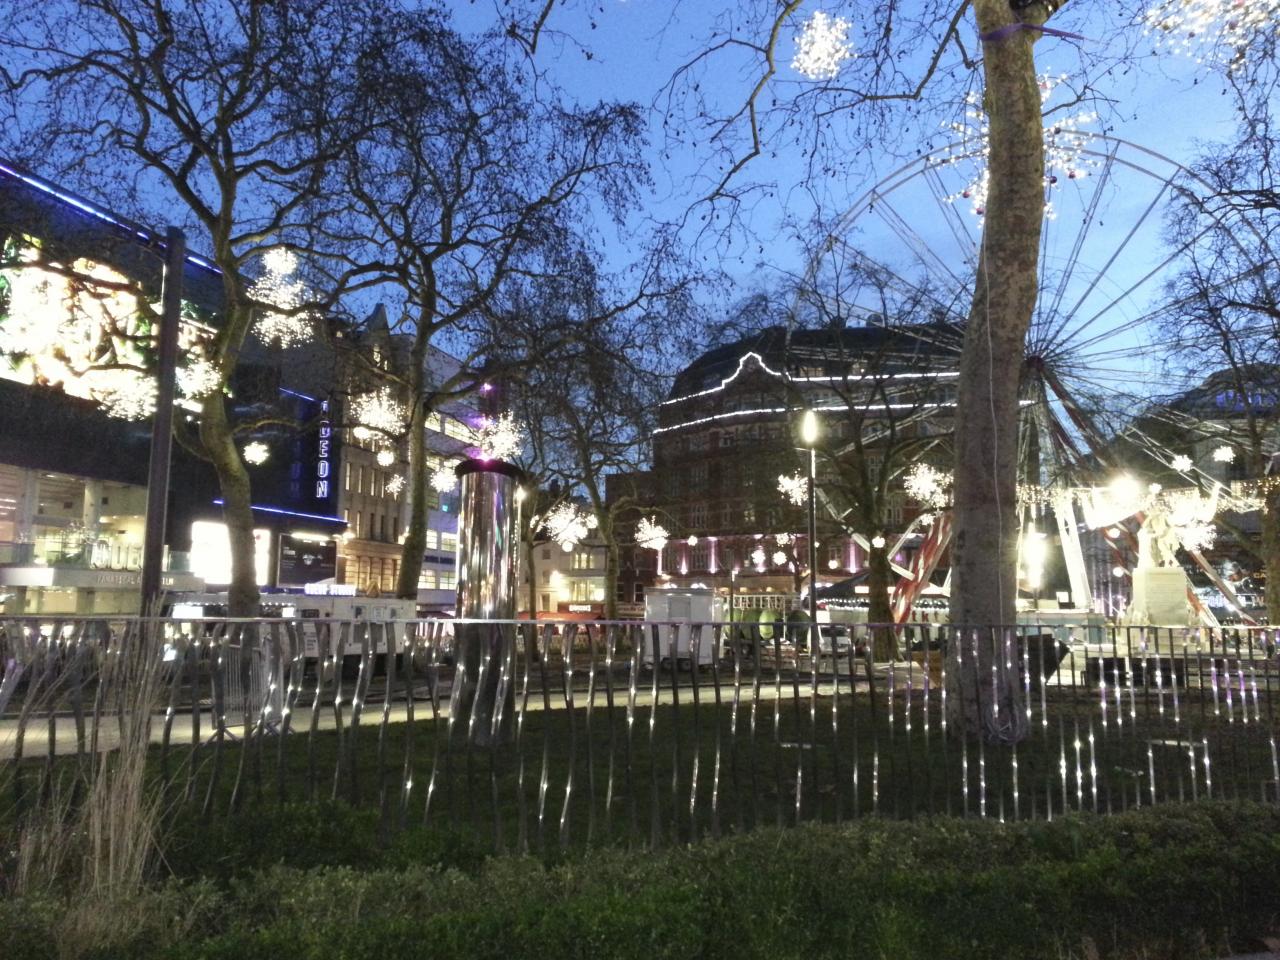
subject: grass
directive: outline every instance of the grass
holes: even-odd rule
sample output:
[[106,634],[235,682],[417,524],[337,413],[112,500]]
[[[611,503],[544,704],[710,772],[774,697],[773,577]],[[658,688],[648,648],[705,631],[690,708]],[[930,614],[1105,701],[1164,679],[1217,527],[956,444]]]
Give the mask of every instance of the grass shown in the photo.
[[[257,738],[151,752],[151,776],[165,782],[179,838],[208,822],[299,801],[337,800],[375,810],[383,838],[421,824],[484,849],[556,857],[564,850],[612,845],[654,847],[803,821],[834,822],[868,816],[988,816],[1000,819],[1043,819],[1077,809],[1113,812],[1150,804],[1153,768],[1158,801],[1205,798],[1273,799],[1274,766],[1269,724],[1217,716],[1184,692],[1177,724],[1153,702],[1134,701],[1134,715],[1102,725],[1096,705],[1084,692],[1054,691],[1044,725],[1037,705],[1031,736],[1014,751],[943,735],[936,695],[926,717],[916,690],[908,724],[905,695],[893,699],[892,723],[884,694],[839,697],[833,733],[831,697],[819,698],[812,714],[805,684],[784,682],[784,701],[758,703],[753,736],[749,702],[734,713],[727,693],[718,706],[704,694],[696,709],[682,690],[682,705],[638,706],[629,723],[624,692],[614,708],[530,710],[512,740],[496,750],[466,746],[462,730],[429,719],[379,728],[380,706],[370,704],[360,728]],[[35,802],[48,780],[75,770],[74,758],[24,761],[20,785],[10,784],[3,795]],[[1212,758],[1207,779],[1202,751],[1207,738]],[[418,703],[418,716],[430,716],[429,704]]]
[[[83,958],[206,960],[294,957],[315,960],[424,956],[450,958],[557,956],[572,958],[794,958],[859,957],[1058,960],[1081,958],[1200,960],[1256,945],[1280,920],[1280,809],[1262,804],[1199,803],[1097,817],[1086,814],[1018,824],[939,818],[903,824],[873,817],[845,825],[813,824],[783,831],[773,828],[641,854],[608,848],[549,865],[534,858],[509,857],[442,862],[437,849],[412,847],[409,829],[393,847],[378,847],[375,811],[313,805],[267,811],[255,836],[231,842],[242,849],[291,825],[303,846],[340,854],[325,864],[253,858],[219,880],[170,880],[139,894],[138,927],[94,946]],[[46,900],[0,902],[0,929],[6,960],[54,960],[49,931],[57,925],[58,902]]]

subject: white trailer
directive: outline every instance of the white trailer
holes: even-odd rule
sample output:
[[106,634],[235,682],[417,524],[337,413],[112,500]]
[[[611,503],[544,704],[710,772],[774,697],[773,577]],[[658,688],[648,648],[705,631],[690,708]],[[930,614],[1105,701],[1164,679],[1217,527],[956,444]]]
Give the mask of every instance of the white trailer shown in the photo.
[[[686,662],[700,666],[709,666],[719,654],[720,626],[726,619],[724,602],[711,588],[690,588],[686,589],[653,589],[645,592],[645,621],[658,623],[659,659],[664,662],[671,657],[673,643],[677,663]],[[650,666],[654,661],[653,634],[647,628],[641,662]]]

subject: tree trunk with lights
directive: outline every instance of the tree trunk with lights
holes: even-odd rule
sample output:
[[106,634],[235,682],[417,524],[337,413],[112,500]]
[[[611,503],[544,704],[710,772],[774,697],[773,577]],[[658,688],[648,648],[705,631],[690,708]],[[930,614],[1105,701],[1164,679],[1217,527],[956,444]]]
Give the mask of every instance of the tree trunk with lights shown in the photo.
[[893,623],[893,613],[889,595],[889,590],[892,583],[892,573],[887,546],[876,547],[871,545],[868,557],[868,577],[867,581],[869,593],[868,623],[874,625],[870,639],[873,659],[879,662],[898,660],[898,645],[894,629],[889,625]]
[[[955,425],[954,538],[952,546],[951,621],[958,635],[948,648],[948,707],[952,729],[995,742],[1017,741],[1027,734],[1016,672],[993,674],[992,663],[1004,640],[1002,626],[1015,623],[1016,584],[1018,391],[1025,339],[1038,296],[1037,269],[1043,217],[1043,123],[1033,50],[1037,31],[1017,28],[1002,38],[984,41],[985,106],[989,122],[989,190],[978,270],[960,365]],[[979,33],[986,35],[1019,22],[1006,0],[974,0]],[[1020,11],[1026,22],[1043,22],[1052,10],[1038,5]]]

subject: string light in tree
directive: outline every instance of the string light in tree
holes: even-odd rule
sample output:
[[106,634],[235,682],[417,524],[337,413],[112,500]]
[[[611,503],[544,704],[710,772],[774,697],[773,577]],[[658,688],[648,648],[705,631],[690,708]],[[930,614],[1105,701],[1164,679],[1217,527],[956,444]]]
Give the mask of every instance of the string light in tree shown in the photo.
[[1179,54],[1190,56],[1198,63],[1213,62],[1224,64],[1232,71],[1244,63],[1248,49],[1254,42],[1263,42],[1275,33],[1280,15],[1280,0],[1162,0],[1143,14],[1144,34],[1153,38],[1157,49],[1163,48]]
[[791,65],[800,74],[810,80],[833,80],[839,73],[843,63],[855,55],[848,37],[850,22],[845,17],[831,16],[816,10],[803,27],[796,40],[796,52]]
[[258,441],[253,441],[245,445],[243,452],[243,456],[246,462],[255,466],[263,464],[268,460],[270,453],[269,447],[264,442]]
[[778,490],[789,502],[796,506],[803,506],[807,500],[807,478],[801,474],[796,474],[791,476],[782,475],[778,476]]
[[0,281],[7,290],[8,307],[0,325],[0,360],[7,369],[6,378],[62,388],[68,395],[94,400],[112,417],[129,420],[147,419],[155,410],[157,386],[146,370],[144,305],[126,277],[110,267],[82,258],[68,265],[57,264],[46,270],[38,245],[16,250],[13,266],[0,270]]
[[352,432],[358,440],[368,440],[376,434],[396,436],[404,431],[406,420],[405,406],[395,398],[391,387],[383,387],[375,391],[354,396],[350,401],[351,416],[356,425]]
[[448,493],[455,489],[458,481],[455,471],[455,464],[451,462],[443,462],[431,473],[430,482],[433,489],[442,494]]
[[[970,92],[966,97],[963,119],[948,125],[961,141],[947,154],[932,163],[934,167],[962,164],[976,166],[963,189],[945,198],[950,202],[967,199],[972,213],[983,223],[989,192],[989,124],[978,93]],[[1093,110],[1053,115],[1044,127],[1044,183],[1047,191],[1058,188],[1063,180],[1076,180],[1086,176],[1097,161],[1085,156],[1084,150],[1097,134],[1084,128],[1097,121],[1097,115]],[[1064,83],[1068,77],[1043,74],[1038,80],[1043,106],[1051,99],[1054,90]],[[1045,218],[1054,219],[1056,213],[1050,200],[1045,200]]]
[[298,261],[296,255],[290,250],[278,248],[267,252],[263,257],[263,273],[250,287],[248,292],[253,299],[264,306],[254,327],[255,334],[265,343],[277,342],[284,348],[306,343],[311,337],[312,320],[309,313],[297,312],[306,299],[306,286],[295,277]]
[[483,420],[477,433],[477,445],[481,459],[506,461],[517,455],[523,445],[523,436],[511,413],[505,413],[496,418],[487,418]]
[[405,479],[403,475],[399,474],[395,474],[387,479],[385,487],[387,493],[394,497],[399,496],[405,485]]
[[157,386],[154,377],[139,370],[125,369],[103,370],[92,369],[85,372],[80,379],[108,415],[118,419],[132,421],[148,419],[154,414],[157,402]]
[[637,543],[641,546],[650,549],[661,551],[666,545],[668,541],[668,531],[652,518],[642,518],[637,525],[636,536]]
[[184,398],[199,400],[211,395],[220,389],[222,382],[222,375],[218,366],[204,357],[197,357],[176,371],[178,390]]
[[575,503],[564,501],[552,508],[543,521],[542,525],[549,538],[560,545],[563,551],[567,553],[572,551],[575,545],[586,539],[590,528],[587,522],[588,517]]

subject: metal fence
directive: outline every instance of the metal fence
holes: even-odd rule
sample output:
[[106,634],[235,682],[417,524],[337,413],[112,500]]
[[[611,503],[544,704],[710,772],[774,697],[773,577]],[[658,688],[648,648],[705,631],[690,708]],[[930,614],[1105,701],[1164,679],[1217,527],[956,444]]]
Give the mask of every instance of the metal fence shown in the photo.
[[[155,788],[196,816],[221,817],[259,805],[325,799],[375,807],[389,827],[420,824],[475,834],[501,852],[617,842],[653,847],[762,825],[881,816],[952,815],[1026,819],[1216,797],[1276,800],[1280,774],[1273,703],[1280,690],[1280,655],[1274,630],[1032,626],[968,629],[930,623],[907,626],[614,622],[65,619],[11,619],[0,623],[0,809],[6,819],[28,813],[115,748],[128,698],[110,680],[111,663],[132,645],[149,644],[160,690],[150,713]],[[874,663],[870,654],[877,631],[897,644],[900,660]]]

